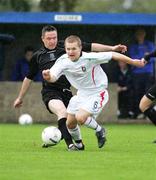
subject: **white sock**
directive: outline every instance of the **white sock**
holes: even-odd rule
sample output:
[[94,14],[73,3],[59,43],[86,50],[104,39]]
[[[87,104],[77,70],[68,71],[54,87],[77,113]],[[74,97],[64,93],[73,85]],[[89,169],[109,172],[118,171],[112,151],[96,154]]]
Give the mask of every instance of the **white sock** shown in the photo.
[[69,132],[74,140],[77,141],[82,140],[80,129],[81,128],[77,125],[74,129],[68,129]]
[[86,126],[89,128],[96,130],[96,132],[100,131],[101,129],[101,127],[96,121],[93,117],[88,117],[84,124]]

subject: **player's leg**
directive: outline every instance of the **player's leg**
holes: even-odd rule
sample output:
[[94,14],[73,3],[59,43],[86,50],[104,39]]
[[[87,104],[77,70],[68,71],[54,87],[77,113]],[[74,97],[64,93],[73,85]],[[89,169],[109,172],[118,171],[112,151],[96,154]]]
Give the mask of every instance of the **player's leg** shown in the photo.
[[80,150],[84,150],[84,145],[82,141],[82,138],[80,128],[78,124],[77,123],[77,119],[76,121],[75,115],[71,114],[68,114],[67,119],[66,125],[67,125],[68,130],[75,142],[78,149]]
[[93,115],[85,110],[81,109],[80,109],[76,115],[76,118],[79,124],[83,125],[83,124],[87,127],[91,129],[95,130],[98,142],[98,147],[101,148],[102,148],[105,143],[106,139],[105,135],[105,131],[104,128],[97,123],[96,120]]
[[81,100],[80,107],[78,113],[76,113],[76,117],[77,121],[81,124],[83,124],[88,127],[95,130],[96,131],[97,141],[98,139],[98,144],[99,148],[103,147],[103,146],[105,143],[106,139],[105,134],[105,130],[96,122],[96,118],[100,113],[108,101],[109,97],[107,90],[104,90],[104,91],[98,94],[97,92],[97,94],[90,97],[83,97]]
[[60,130],[62,134],[63,138],[64,139],[67,146],[68,148],[72,143],[73,145],[73,142],[71,136],[68,131],[66,126],[67,114],[66,108],[64,104],[61,100],[55,99],[51,100],[50,100],[48,104],[48,106],[51,112],[52,112],[57,115],[58,121],[58,127]]
[[[60,130],[67,146],[68,148],[70,144],[73,144],[72,138],[67,129],[66,125],[66,121],[67,115],[66,108],[70,99],[72,96],[72,94],[68,92],[68,93],[61,91],[63,90],[58,91],[60,90],[51,89],[50,91],[44,90],[42,90],[42,99],[47,108],[50,113],[54,113],[57,117],[58,121],[58,127]],[[64,100],[64,95],[67,98],[65,99]]]
[[152,105],[153,103],[153,101],[152,101],[144,95],[140,102],[139,107],[142,112],[151,120],[154,125],[156,125],[156,112]]
[[76,115],[76,118],[79,124],[83,125],[83,124],[89,128],[93,129],[97,131],[100,131],[102,127],[97,123],[94,117],[91,116],[93,115],[85,110],[81,109],[80,109]]
[[143,96],[140,102],[139,107],[142,112],[151,120],[154,125],[156,125],[156,111],[154,107],[153,108],[153,103],[155,99],[156,101],[156,84],[150,88],[147,92],[146,95]]
[[69,132],[73,138],[76,144],[79,149],[80,150],[84,150],[84,143],[83,145],[81,134],[80,129],[77,123],[77,121],[75,117],[76,112],[78,111],[79,101],[77,97],[78,96],[73,96],[70,101],[67,109],[68,114],[67,121],[67,127]]

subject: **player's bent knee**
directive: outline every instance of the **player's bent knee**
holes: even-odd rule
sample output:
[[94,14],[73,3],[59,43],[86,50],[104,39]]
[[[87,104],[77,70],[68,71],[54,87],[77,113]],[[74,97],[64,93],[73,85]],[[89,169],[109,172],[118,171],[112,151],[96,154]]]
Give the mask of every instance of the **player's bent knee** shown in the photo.
[[80,120],[79,119],[78,124],[83,125],[85,122],[85,120]]
[[66,125],[68,129],[74,129],[75,128],[77,124],[76,124],[73,122],[66,121]]
[[76,118],[79,124],[82,125],[85,123],[86,119],[85,117],[80,115],[76,115]]
[[141,99],[141,100],[139,104],[139,108],[141,111],[142,112],[146,111],[149,107],[150,109],[151,104],[152,106],[152,101],[145,96]]
[[140,112],[144,112],[144,110],[142,102],[140,102],[139,107],[139,109],[142,111]]

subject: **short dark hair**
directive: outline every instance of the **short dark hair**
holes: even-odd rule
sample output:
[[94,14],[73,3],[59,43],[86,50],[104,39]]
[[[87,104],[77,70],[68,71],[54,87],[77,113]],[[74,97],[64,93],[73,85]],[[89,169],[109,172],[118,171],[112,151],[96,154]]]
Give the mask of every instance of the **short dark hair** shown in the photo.
[[77,36],[76,35],[72,35],[68,36],[65,40],[65,46],[67,42],[70,43],[77,42],[78,46],[81,47],[82,45],[81,39]]
[[28,51],[32,51],[33,53],[34,49],[32,46],[26,46],[24,50],[25,55]]
[[43,27],[42,30],[42,36],[44,36],[45,32],[56,31],[57,33],[57,29],[53,26],[51,25],[47,25]]

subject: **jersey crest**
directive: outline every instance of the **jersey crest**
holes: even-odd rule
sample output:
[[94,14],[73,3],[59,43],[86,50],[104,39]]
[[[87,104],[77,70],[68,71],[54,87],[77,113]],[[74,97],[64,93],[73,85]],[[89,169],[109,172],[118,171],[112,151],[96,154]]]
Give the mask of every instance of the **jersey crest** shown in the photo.
[[83,66],[81,68],[83,72],[86,72],[86,68],[87,67]]
[[56,58],[55,57],[53,53],[50,53],[50,61],[55,61]]

